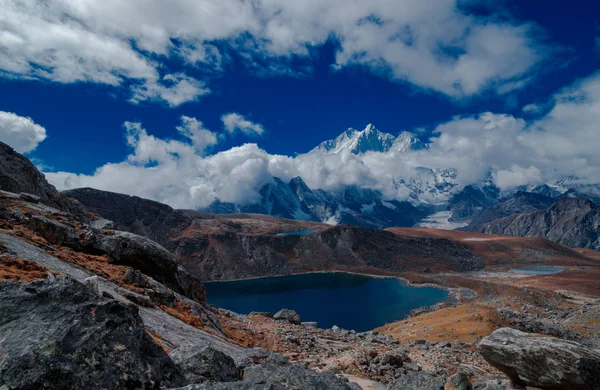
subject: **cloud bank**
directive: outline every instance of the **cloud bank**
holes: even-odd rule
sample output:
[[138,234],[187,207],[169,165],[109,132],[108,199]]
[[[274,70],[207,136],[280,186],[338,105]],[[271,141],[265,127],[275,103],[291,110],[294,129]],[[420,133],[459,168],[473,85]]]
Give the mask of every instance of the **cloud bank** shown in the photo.
[[[75,2],[67,0],[0,0],[0,77],[47,80],[60,83],[86,82],[128,88],[132,103],[159,102],[175,107],[210,93],[210,78],[226,69],[232,51],[259,75],[310,73],[311,50],[331,40],[337,43],[334,67],[363,66],[382,76],[398,82],[407,82],[419,89],[430,90],[455,98],[471,97],[487,90],[502,94],[525,86],[550,52],[542,40],[543,33],[536,25],[491,15],[471,14],[466,6],[486,1],[442,0],[258,0],[254,1],[236,0],[84,0]],[[293,69],[297,59],[303,59],[303,69]],[[177,72],[169,71],[171,64],[176,64]]]
[[35,123],[31,118],[19,116],[15,113],[0,111],[0,141],[6,143],[15,149],[18,153],[25,153],[30,152],[36,148],[46,137],[46,132],[45,128]]
[[65,172],[45,173],[50,181],[61,189],[87,186],[138,195],[170,204],[176,207],[199,208],[207,206],[216,199],[229,202],[244,203],[259,199],[258,188],[275,176],[284,179],[300,176],[313,188],[336,190],[352,185],[381,190],[390,199],[403,199],[409,195],[407,187],[398,183],[421,179],[422,168],[457,168],[459,188],[482,179],[491,172],[495,183],[504,190],[523,185],[544,183],[575,175],[581,183],[600,183],[600,154],[597,150],[600,137],[600,72],[561,90],[548,100],[554,105],[545,116],[531,122],[505,114],[483,113],[479,115],[457,117],[436,126],[430,148],[416,151],[379,153],[371,152],[357,155],[347,152],[333,154],[314,152],[293,157],[270,154],[255,144],[248,144],[204,157],[205,150],[219,142],[219,135],[203,128],[202,123],[194,118],[184,117],[177,131],[188,139],[181,141],[160,139],[148,134],[139,123],[126,122],[124,126],[131,152],[125,161],[103,165],[92,175],[79,175]]

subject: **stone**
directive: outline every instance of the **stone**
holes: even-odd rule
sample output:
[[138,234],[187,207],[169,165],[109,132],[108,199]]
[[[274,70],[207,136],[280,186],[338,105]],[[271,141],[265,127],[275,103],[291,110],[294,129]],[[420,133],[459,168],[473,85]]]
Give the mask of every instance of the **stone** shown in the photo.
[[186,377],[186,383],[191,384],[200,383],[208,381],[223,382],[230,382],[242,380],[241,375],[233,359],[224,353],[209,346],[199,349],[195,347],[177,348],[171,353],[171,357]]
[[509,328],[501,328],[483,339],[478,346],[479,353],[493,366],[505,373],[516,385],[534,387],[546,390],[568,389],[573,390],[586,390],[600,388],[600,351],[589,349],[575,342],[549,337],[541,337]]
[[257,315],[269,318],[273,318],[274,314],[275,313],[269,312],[259,312],[253,311],[249,313],[249,316]]
[[472,384],[464,371],[460,371],[450,379],[450,380],[446,385],[446,390],[473,390]]
[[38,235],[43,238],[51,244],[56,245],[61,245],[76,249],[80,248],[81,245],[79,236],[74,229],[64,224],[54,221],[42,216],[36,215],[32,215],[27,222],[27,227],[32,230]]
[[434,376],[427,373],[417,372],[419,373],[410,373],[402,377],[391,384],[388,388],[390,390],[444,390],[444,385],[442,381]]
[[0,384],[12,389],[23,389],[58,390],[67,389],[114,390],[121,389],[173,387],[184,385],[184,378],[178,368],[162,349],[148,334],[136,307],[98,296],[82,284],[67,276],[60,276],[52,279],[38,280],[28,283],[0,282],[0,356]]
[[100,230],[105,229],[114,229],[114,222],[107,219],[99,219],[90,222],[90,227]]
[[300,316],[293,310],[286,309],[282,309],[273,316],[274,319],[279,320],[285,320],[293,324],[301,324]]
[[419,364],[415,363],[404,363],[403,366],[406,369],[410,371],[414,371],[416,372],[421,371],[421,367]]
[[316,322],[302,322],[301,324],[307,327],[318,328],[318,323]]
[[36,195],[24,192],[22,192],[19,194],[19,198],[28,202],[36,204],[40,202],[40,197]]
[[334,333],[339,333],[341,330],[341,328],[336,325],[333,325],[331,329]]
[[92,276],[85,279],[84,281],[84,285],[91,291],[97,295],[100,295],[99,282],[99,278],[96,274],[96,276]]

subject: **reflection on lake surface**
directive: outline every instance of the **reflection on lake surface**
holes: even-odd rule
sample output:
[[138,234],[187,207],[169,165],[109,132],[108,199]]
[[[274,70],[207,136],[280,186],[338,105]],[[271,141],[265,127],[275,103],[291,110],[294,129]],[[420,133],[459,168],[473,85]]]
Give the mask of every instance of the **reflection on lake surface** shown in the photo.
[[262,278],[227,282],[205,282],[209,304],[243,314],[247,314],[252,311],[276,312],[283,308],[296,310],[303,321],[316,321],[322,329],[337,325],[345,329],[353,329],[357,331],[366,331],[388,323],[406,318],[413,309],[438,303],[449,297],[447,291],[429,287],[412,287],[395,278],[379,278],[341,273],[314,273],[298,275]]

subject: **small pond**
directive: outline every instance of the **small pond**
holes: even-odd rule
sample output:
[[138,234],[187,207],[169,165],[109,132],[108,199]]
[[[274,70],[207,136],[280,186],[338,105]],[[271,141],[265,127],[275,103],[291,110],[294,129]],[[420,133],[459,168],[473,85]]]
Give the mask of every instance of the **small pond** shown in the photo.
[[298,231],[294,231],[284,232],[276,234],[276,236],[281,236],[300,235],[308,235],[317,232],[317,230],[302,230]]
[[412,310],[420,307],[433,305],[447,299],[448,295],[447,291],[430,287],[412,287],[395,278],[379,278],[342,273],[313,273],[308,274],[252,279],[227,282],[211,282],[205,283],[209,303],[217,307],[231,310],[238,313],[247,314],[253,311],[276,312],[283,308],[294,309],[300,316],[302,321],[316,321],[321,328],[327,328],[336,325],[344,329],[359,331],[367,331],[391,322],[406,318]]
[[526,267],[516,268],[510,270],[510,272],[527,275],[552,275],[557,274],[564,271],[564,267],[550,266],[530,266]]

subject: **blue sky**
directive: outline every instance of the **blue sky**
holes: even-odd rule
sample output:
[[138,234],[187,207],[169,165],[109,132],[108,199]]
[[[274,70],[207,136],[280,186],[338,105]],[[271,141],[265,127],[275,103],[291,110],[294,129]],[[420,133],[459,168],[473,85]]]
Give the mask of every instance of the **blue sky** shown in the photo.
[[[271,155],[293,155],[305,153],[324,140],[333,138],[350,126],[361,129],[371,122],[384,132],[416,131],[426,141],[442,125],[455,135],[456,116],[480,118],[481,113],[505,114],[516,121],[525,121],[520,130],[546,122],[550,129],[558,122],[547,123],[557,93],[581,79],[593,79],[600,62],[600,3],[590,0],[576,0],[568,2],[534,0],[493,2],[472,0],[356,2],[352,8],[337,0],[296,2],[257,1],[254,9],[241,0],[153,2],[154,8],[109,1],[86,1],[75,7],[61,0],[46,1],[47,11],[36,15],[37,1],[13,2],[5,3],[7,21],[0,30],[0,111],[27,118],[45,129],[46,138],[27,154],[48,172],[57,171],[90,176],[103,164],[135,160],[132,164],[149,168],[163,161],[149,159],[137,161],[125,137],[124,122],[136,122],[158,140],[188,142],[176,129],[184,116],[196,119],[218,139],[196,155],[206,156],[250,142]],[[486,168],[522,173],[532,167],[540,171],[531,181],[549,180],[554,167],[548,165],[549,154],[539,161],[499,161],[484,156],[480,162]],[[234,112],[265,130],[262,134],[234,128],[226,132],[221,116]],[[276,170],[286,176],[303,169],[276,167],[254,178],[257,185]],[[573,170],[580,169],[583,155],[574,152],[570,157]],[[326,187],[324,180],[307,178],[311,185]],[[174,75],[175,87],[162,79],[164,75]],[[590,180],[597,172],[576,172]],[[537,110],[522,111],[528,104],[537,104]],[[368,180],[359,177],[354,184],[367,185]],[[165,200],[151,191],[141,194]],[[452,156],[447,164],[460,166]],[[469,181],[481,173],[468,174]]]

